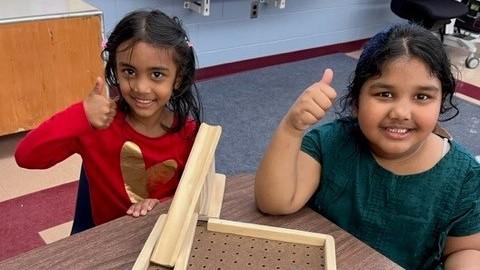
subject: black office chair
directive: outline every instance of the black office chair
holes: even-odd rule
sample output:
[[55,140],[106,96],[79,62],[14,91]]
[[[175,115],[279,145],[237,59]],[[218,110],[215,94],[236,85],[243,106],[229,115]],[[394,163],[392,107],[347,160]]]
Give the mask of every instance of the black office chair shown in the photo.
[[467,68],[476,68],[479,64],[479,59],[476,55],[476,48],[473,42],[474,38],[469,37],[460,31],[463,27],[464,30],[471,31],[467,29],[459,24],[455,24],[456,32],[452,35],[447,35],[445,31],[446,25],[450,23],[452,19],[461,18],[474,14],[470,11],[475,7],[468,1],[464,0],[460,2],[453,0],[391,0],[391,10],[398,16],[411,22],[421,25],[426,28],[438,32],[442,41],[451,46],[467,48],[469,53],[465,61]]
[[77,194],[76,205],[71,235],[75,234],[93,227],[95,226],[93,221],[91,208],[89,188],[88,179],[82,165],[80,174],[79,183]]

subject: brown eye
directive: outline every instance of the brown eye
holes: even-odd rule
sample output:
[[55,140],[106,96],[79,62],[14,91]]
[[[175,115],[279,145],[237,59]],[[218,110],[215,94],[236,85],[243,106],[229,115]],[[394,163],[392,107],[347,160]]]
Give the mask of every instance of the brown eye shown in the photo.
[[418,100],[425,101],[429,99],[429,96],[424,94],[419,94],[414,97]]
[[377,93],[377,96],[384,98],[389,98],[393,97],[392,93],[388,92],[379,92],[381,93]]
[[133,77],[135,75],[135,71],[131,69],[123,69],[122,72],[124,74],[128,77]]
[[158,72],[152,72],[152,78],[155,79],[160,79],[164,76],[163,75],[162,73],[157,71]]

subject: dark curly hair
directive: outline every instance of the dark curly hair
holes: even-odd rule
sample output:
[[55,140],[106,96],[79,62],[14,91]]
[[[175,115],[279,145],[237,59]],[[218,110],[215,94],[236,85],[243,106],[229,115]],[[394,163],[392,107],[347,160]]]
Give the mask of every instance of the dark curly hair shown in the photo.
[[143,10],[137,10],[126,15],[115,27],[109,37],[105,47],[101,54],[106,63],[105,72],[106,81],[110,89],[117,90],[120,98],[118,102],[120,110],[127,113],[131,110],[129,106],[122,96],[119,90],[119,85],[116,72],[116,58],[117,48],[124,42],[129,41],[131,43],[127,49],[132,47],[138,42],[142,41],[150,44],[156,47],[167,49],[173,51],[173,58],[176,65],[180,80],[180,84],[178,89],[174,89],[172,96],[166,106],[175,113],[176,120],[171,128],[163,127],[170,132],[175,132],[180,130],[184,126],[186,121],[189,116],[193,118],[199,125],[201,121],[202,111],[200,99],[195,82],[196,61],[195,54],[187,35],[183,28],[180,20],[176,17],[172,18],[158,10],[145,11]]
[[450,115],[438,121],[446,121],[452,119],[458,115],[459,111],[457,107],[453,102],[453,96],[456,86],[456,82],[451,70],[452,66],[448,57],[439,38],[429,31],[418,25],[412,24],[396,24],[377,34],[367,42],[359,59],[351,81],[348,87],[348,93],[340,99],[341,109],[338,115],[352,114],[358,106],[359,95],[362,87],[367,80],[375,76],[381,76],[384,65],[397,58],[405,56],[418,58],[426,64],[432,74],[440,80],[442,92],[442,103],[440,114],[444,115],[450,111]]

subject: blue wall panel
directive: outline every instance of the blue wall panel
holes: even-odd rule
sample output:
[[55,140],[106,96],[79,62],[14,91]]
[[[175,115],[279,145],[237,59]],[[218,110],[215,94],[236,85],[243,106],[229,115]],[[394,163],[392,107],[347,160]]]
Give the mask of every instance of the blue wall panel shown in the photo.
[[183,0],[88,0],[88,2],[103,11],[105,30],[107,35],[120,18],[130,11],[136,9],[148,9],[157,8],[172,16],[177,16],[181,18],[187,30],[196,50],[200,67],[206,67],[249,59],[352,41],[369,37],[389,24],[401,21],[390,10],[390,2],[382,0],[340,0],[336,1],[318,0],[286,0],[286,8],[279,9],[267,4],[261,4],[257,18],[251,20],[250,15],[251,0],[211,0],[211,7],[210,16],[205,17],[183,8]]

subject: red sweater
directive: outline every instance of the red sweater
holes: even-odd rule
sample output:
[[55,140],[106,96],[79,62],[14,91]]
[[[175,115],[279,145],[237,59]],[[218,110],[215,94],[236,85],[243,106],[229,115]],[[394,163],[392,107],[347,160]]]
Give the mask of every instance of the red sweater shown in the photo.
[[[124,215],[132,203],[126,190],[127,184],[124,180],[121,169],[121,149],[126,141],[132,141],[140,147],[146,168],[149,172],[145,174],[148,182],[146,188],[149,198],[161,199],[169,196],[173,196],[192,146],[197,129],[196,123],[191,120],[187,122],[183,129],[175,133],[169,133],[157,138],[147,137],[135,131],[125,120],[125,114],[118,111],[113,122],[107,129],[100,130],[92,128],[87,119],[82,103],[77,103],[53,116],[27,135],[20,143],[16,150],[15,157],[19,166],[32,169],[41,169],[48,168],[64,160],[73,154],[77,153],[83,158],[83,164],[89,183],[93,221],[98,225]],[[165,167],[161,165],[166,161]]]

